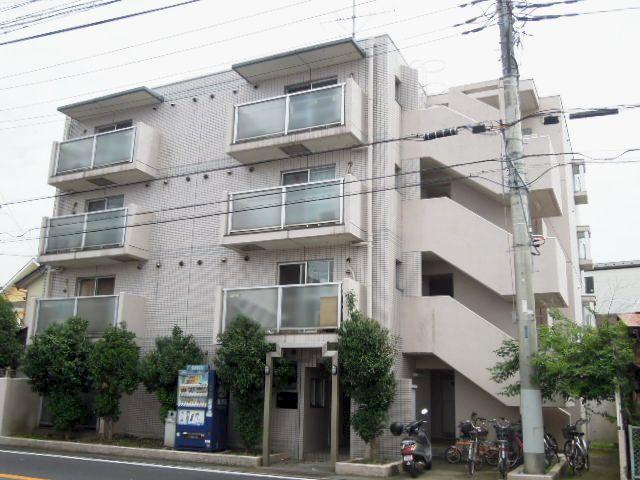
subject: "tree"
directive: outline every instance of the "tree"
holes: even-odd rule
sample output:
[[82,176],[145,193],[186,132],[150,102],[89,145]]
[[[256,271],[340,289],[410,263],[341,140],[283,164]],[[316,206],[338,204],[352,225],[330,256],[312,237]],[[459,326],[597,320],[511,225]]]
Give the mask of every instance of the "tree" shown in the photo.
[[[612,401],[618,388],[625,392],[631,388],[629,375],[630,367],[633,362],[633,345],[625,325],[605,323],[599,326],[583,326],[575,324],[558,312],[554,310],[551,315],[554,321],[553,326],[539,326],[538,352],[531,357],[532,364],[536,370],[535,381],[539,385],[543,399],[549,400],[557,398],[580,400],[582,403]],[[512,381],[519,371],[519,350],[517,340],[506,340],[496,352],[500,360],[490,371],[492,379],[498,383],[513,382],[506,385],[503,391],[504,395],[511,396],[519,394],[520,384]]]
[[177,393],[177,384],[179,371],[189,365],[203,364],[204,354],[195,341],[192,335],[184,335],[181,329],[176,324],[172,331],[171,336],[156,338],[156,349],[143,357],[140,363],[140,377],[148,392],[155,393],[161,404],[160,415],[163,423],[168,412],[176,409]]
[[349,318],[342,323],[338,331],[338,355],[340,367],[340,380],[346,394],[350,396],[357,409],[351,419],[352,426],[356,432],[369,446],[369,457],[374,458],[377,452],[377,439],[382,433],[385,427],[388,411],[394,399],[396,386],[392,369],[397,351],[396,344],[389,331],[373,319],[365,317],[355,306],[355,295],[349,291],[347,298]]
[[10,301],[0,295],[0,369],[4,369],[9,368],[16,369],[22,356],[24,348],[18,336],[20,328],[16,313]]
[[270,345],[266,342],[264,329],[256,322],[247,317],[240,315],[233,320],[223,333],[218,335],[219,348],[217,350],[214,363],[218,377],[234,400],[236,427],[246,450],[252,449],[259,441],[262,428],[264,390],[266,355],[270,350]]
[[36,335],[26,351],[23,364],[24,372],[28,376],[33,390],[44,397],[52,414],[53,427],[57,431],[67,433],[85,418],[86,412],[82,402],[82,394],[90,391],[91,384],[88,363],[93,345],[86,337],[88,322],[78,317],[72,317],[63,323],[50,325],[45,331]]
[[89,358],[89,366],[90,374],[96,396],[95,402],[96,414],[105,421],[105,436],[108,440],[112,440],[113,428],[113,423],[118,420],[121,413],[119,406],[120,399],[123,394],[132,394],[139,383],[139,348],[135,342],[135,333],[120,327],[108,327],[105,331],[103,337],[96,342]]

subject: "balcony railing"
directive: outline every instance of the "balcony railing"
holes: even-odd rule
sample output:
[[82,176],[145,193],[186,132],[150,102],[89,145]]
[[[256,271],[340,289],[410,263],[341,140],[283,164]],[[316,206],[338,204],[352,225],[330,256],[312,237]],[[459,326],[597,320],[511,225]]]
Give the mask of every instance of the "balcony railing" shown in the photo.
[[270,334],[286,331],[316,330],[330,330],[338,328],[341,315],[342,283],[319,283],[315,284],[269,286],[265,287],[228,289],[224,289],[223,329],[233,321],[237,316],[242,315],[250,318],[259,323]]
[[344,124],[345,110],[345,84],[340,84],[307,91],[294,93],[259,101],[242,104],[235,106],[234,143],[249,140],[278,135],[286,135],[297,131]]
[[55,217],[47,219],[46,240],[44,254],[80,251],[102,248],[123,246],[125,238],[127,213],[127,208],[121,208],[88,213]]
[[591,260],[591,247],[590,236],[585,232],[583,233],[579,233],[578,237],[579,257],[580,260],[584,260],[586,261]]
[[78,316],[88,321],[87,335],[95,337],[102,335],[106,327],[116,325],[116,321],[118,309],[118,296],[113,294],[108,296],[70,297],[46,299],[38,299],[36,307],[36,334],[45,330],[51,325],[61,323],[74,316]]
[[88,170],[133,161],[136,132],[136,126],[66,141],[58,144],[53,175],[77,171]]
[[343,222],[344,179],[328,180],[249,191],[237,192],[230,195],[230,211],[228,223],[228,233],[232,234],[241,232],[274,229],[283,229],[291,227]]

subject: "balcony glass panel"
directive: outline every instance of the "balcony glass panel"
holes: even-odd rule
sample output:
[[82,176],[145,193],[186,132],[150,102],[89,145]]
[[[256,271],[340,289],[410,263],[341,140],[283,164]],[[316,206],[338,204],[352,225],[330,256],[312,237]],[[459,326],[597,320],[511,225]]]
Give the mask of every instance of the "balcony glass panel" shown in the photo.
[[282,197],[282,190],[279,188],[274,190],[247,192],[248,193],[233,194],[232,198],[233,204],[233,213],[231,219],[231,231],[260,229],[262,228],[277,227],[281,226]]
[[340,208],[341,204],[340,191],[340,181],[323,184],[313,184],[305,186],[288,187],[286,193],[285,226],[314,223],[319,223],[340,220]]
[[126,218],[126,209],[115,210],[103,212],[98,212],[87,215],[86,235],[84,244],[85,248],[100,247],[118,245],[122,245],[125,230]]
[[330,285],[309,285],[282,288],[282,298],[281,329],[322,328],[338,328],[339,285],[332,284]]
[[103,334],[106,327],[114,325],[117,311],[117,296],[109,296],[99,297],[78,297],[78,303],[76,315],[88,321],[87,334],[91,336],[99,336]]
[[46,242],[46,253],[80,249],[82,245],[82,240],[84,225],[84,215],[77,215],[68,217],[52,218],[49,221],[49,225]]
[[119,130],[106,134],[96,136],[96,141],[95,156],[93,164],[95,168],[103,166],[131,161],[132,157],[134,140],[135,140],[135,129],[129,128],[130,129]]
[[75,301],[74,297],[69,299],[38,300],[37,327],[36,333],[40,333],[48,328],[51,324],[61,323],[74,316],[75,308]]
[[240,106],[237,109],[236,140],[246,139],[285,132],[285,127],[286,97],[282,97],[271,100]]
[[56,173],[76,170],[81,169],[90,168],[91,164],[93,148],[93,137],[87,138],[60,143],[57,162]]
[[342,86],[317,90],[312,90],[303,94],[293,95],[290,98],[289,115],[289,122],[288,129],[289,131],[339,123],[342,121]]
[[226,292],[226,308],[224,325],[227,326],[239,315],[244,315],[259,323],[266,331],[275,331],[277,327],[278,297],[278,287],[269,288],[238,290],[230,290]]

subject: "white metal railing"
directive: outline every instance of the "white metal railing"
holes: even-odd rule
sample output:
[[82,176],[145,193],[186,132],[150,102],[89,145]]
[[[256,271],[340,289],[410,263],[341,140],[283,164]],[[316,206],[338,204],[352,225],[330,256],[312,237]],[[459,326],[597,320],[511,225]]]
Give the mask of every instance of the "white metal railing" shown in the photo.
[[297,131],[344,124],[345,110],[345,83],[305,91],[293,93],[258,101],[235,105],[234,134],[233,139],[234,143],[242,141],[277,135],[286,135]]
[[133,161],[136,132],[136,126],[74,139],[58,143],[53,175],[97,168],[116,164],[129,162]]
[[124,245],[126,230],[127,207],[80,214],[60,216],[47,219],[46,238],[44,253],[60,253],[72,251],[79,251],[98,248],[115,247]]
[[223,289],[223,302],[222,325],[223,330],[238,316],[245,316],[259,323],[270,334],[285,331],[304,331],[331,330],[339,327],[341,317],[342,299],[342,284],[337,282],[324,283],[289,285],[281,285],[247,288]]
[[75,315],[88,321],[87,335],[92,336],[102,336],[106,327],[116,325],[119,299],[117,295],[101,296],[71,297],[44,299],[37,299],[35,323],[35,334],[45,331],[50,325],[62,323]]
[[238,192],[230,194],[228,223],[227,228],[228,233],[234,233],[263,230],[282,229],[298,226],[315,225],[331,223],[342,223],[344,206],[344,179],[332,179],[278,187]]

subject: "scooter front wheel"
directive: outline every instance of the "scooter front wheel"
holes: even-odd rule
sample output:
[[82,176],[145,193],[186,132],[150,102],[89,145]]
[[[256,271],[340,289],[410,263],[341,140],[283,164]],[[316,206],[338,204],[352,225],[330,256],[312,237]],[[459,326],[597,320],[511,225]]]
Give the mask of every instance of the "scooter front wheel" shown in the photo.
[[421,469],[417,462],[415,462],[410,466],[409,467],[409,473],[412,478],[417,478],[421,473]]

